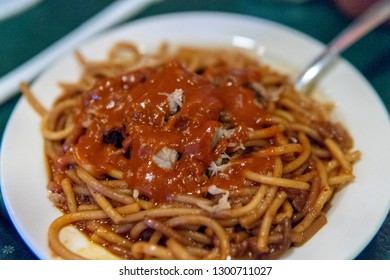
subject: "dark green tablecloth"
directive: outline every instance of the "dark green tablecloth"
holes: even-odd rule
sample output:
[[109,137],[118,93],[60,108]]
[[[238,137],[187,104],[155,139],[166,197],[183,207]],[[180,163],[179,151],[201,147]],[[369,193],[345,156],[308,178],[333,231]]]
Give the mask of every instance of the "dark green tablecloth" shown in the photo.
[[[48,0],[21,14],[0,22],[0,76],[5,74],[60,38],[113,1],[107,0]],[[284,24],[308,34],[326,43],[350,22],[350,19],[339,13],[331,1],[309,1],[304,4],[292,4],[282,0],[208,0],[204,1],[192,0],[165,0],[156,4],[139,14],[137,18],[169,12],[203,10],[233,12],[251,15],[275,21]],[[353,64],[368,80],[379,94],[387,109],[390,110],[390,25],[380,27],[343,53],[343,57]],[[9,218],[0,193],[0,259],[36,259],[35,255],[30,251],[18,234]],[[381,228],[369,245],[361,253],[356,259],[390,259],[390,216],[388,216]],[[0,105],[0,138],[1,140],[8,119],[19,98],[19,95]]]

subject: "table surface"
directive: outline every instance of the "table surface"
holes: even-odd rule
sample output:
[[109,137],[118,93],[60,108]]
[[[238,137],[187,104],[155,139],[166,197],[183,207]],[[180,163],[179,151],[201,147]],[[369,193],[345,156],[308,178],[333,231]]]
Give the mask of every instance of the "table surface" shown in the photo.
[[[0,21],[0,76],[4,75],[68,33],[112,2],[108,0],[58,0],[54,1],[43,1],[34,7],[11,18]],[[152,5],[135,17],[138,18],[165,13],[183,11],[217,11],[232,12],[250,15],[275,21],[301,31],[325,43],[329,42],[336,34],[350,23],[351,19],[339,12],[332,1],[311,0],[301,4],[294,4],[286,0],[211,0],[207,1],[189,0],[165,0]],[[378,93],[389,112],[390,104],[390,24],[378,28],[344,52],[342,56],[356,67],[366,78]],[[28,260],[37,258],[21,238],[10,220],[0,193],[0,259]],[[388,215],[381,228],[365,249],[355,259],[390,259],[390,215]],[[21,95],[18,94],[0,106],[0,139],[2,138],[6,124]]]

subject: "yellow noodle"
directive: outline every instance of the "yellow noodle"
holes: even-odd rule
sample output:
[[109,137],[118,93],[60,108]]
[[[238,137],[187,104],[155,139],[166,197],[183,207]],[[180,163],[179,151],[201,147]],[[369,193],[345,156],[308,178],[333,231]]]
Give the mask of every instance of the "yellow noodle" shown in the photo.
[[298,152],[302,152],[303,150],[303,146],[300,144],[287,144],[282,146],[272,147],[266,148],[259,151],[253,153],[254,156],[261,157],[270,157],[277,156],[290,153]]
[[146,242],[136,242],[132,247],[132,253],[136,259],[143,259],[145,255],[158,258],[167,260],[174,259],[174,257],[170,250],[169,250],[164,247],[158,245],[152,244],[150,244]]
[[352,166],[346,157],[344,153],[341,149],[337,144],[336,142],[329,138],[326,138],[324,142],[327,147],[334,157],[338,160],[340,164],[347,172],[351,173],[352,171]]
[[214,220],[210,218],[202,216],[197,216],[189,215],[187,216],[179,216],[171,219],[167,221],[167,225],[174,227],[185,224],[206,225],[213,230],[215,234],[218,238],[218,242],[220,247],[220,251],[219,252],[221,259],[227,259],[230,255],[230,246],[227,235],[224,229]]
[[260,231],[258,236],[257,247],[259,251],[264,253],[268,252],[268,242],[269,234],[272,222],[272,221],[275,217],[276,213],[287,197],[286,193],[284,192],[279,192],[267,211],[264,216],[263,221],[261,224]]
[[310,144],[309,140],[304,133],[300,132],[298,136],[299,141],[302,143],[303,149],[302,153],[294,160],[284,165],[283,169],[283,173],[289,173],[295,170],[301,166],[305,161],[307,161],[311,153]]
[[41,104],[37,98],[35,98],[35,97],[27,83],[23,82],[19,85],[19,86],[22,93],[24,97],[26,97],[27,100],[33,109],[41,116],[45,116],[47,113],[47,109]]
[[273,136],[277,134],[276,133],[280,132],[284,130],[284,127],[280,125],[273,125],[275,126],[268,127],[260,130],[256,130],[249,133],[249,139],[253,140],[254,139],[259,139],[268,138]]
[[283,178],[278,178],[265,175],[253,172],[249,170],[245,170],[244,172],[246,177],[251,180],[258,182],[262,184],[270,185],[289,188],[300,189],[305,190],[309,189],[310,185],[306,182]]
[[[60,230],[68,225],[78,221],[104,219],[108,217],[104,211],[100,210],[94,211],[84,211],[67,214],[65,214],[53,221],[49,228],[48,236],[49,244],[56,254],[65,259],[82,259],[82,257],[76,254],[71,251],[60,241],[59,236]],[[132,209],[126,209],[127,213],[140,211],[137,203],[131,205]]]
[[54,131],[48,129],[48,123],[47,125],[48,120],[48,116],[46,115],[42,118],[41,127],[41,131],[44,138],[50,140],[61,140],[65,138],[70,135],[70,134],[74,129],[74,128],[73,124],[70,124],[63,129]]
[[109,230],[105,227],[103,226],[99,226],[97,230],[95,232],[98,236],[110,242],[110,243],[119,244],[121,245],[119,246],[125,247],[131,249],[133,245],[133,243],[117,234]]
[[61,184],[64,191],[65,195],[67,201],[68,211],[72,213],[77,211],[77,204],[73,191],[72,186],[69,179],[68,178],[64,178],[66,179],[63,179]]
[[196,260],[197,258],[188,252],[189,251],[178,242],[174,239],[171,238],[167,240],[167,247],[177,259],[182,260]]

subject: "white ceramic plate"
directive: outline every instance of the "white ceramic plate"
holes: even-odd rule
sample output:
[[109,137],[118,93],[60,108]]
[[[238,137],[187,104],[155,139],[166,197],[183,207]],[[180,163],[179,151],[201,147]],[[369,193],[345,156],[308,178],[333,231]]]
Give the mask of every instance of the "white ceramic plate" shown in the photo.
[[[284,258],[289,259],[353,259],[368,244],[383,222],[390,206],[390,177],[387,170],[390,165],[390,124],[387,112],[374,90],[362,76],[347,62],[340,59],[319,84],[320,96],[336,103],[335,117],[346,125],[356,142],[356,148],[362,151],[362,160],[355,166],[356,181],[336,195],[328,215],[328,224],[323,228],[304,246],[292,250]],[[323,48],[321,44],[303,34],[281,25],[257,18],[223,13],[194,13],[171,14],[142,19],[123,26],[97,37],[79,48],[83,54],[92,59],[104,58],[107,50],[115,41],[130,40],[137,43],[143,51],[151,51],[164,40],[174,44],[184,44],[234,46],[250,49],[257,53],[261,59],[282,71],[292,75],[296,74],[297,69],[301,69]],[[46,191],[47,177],[43,155],[43,144],[39,129],[39,118],[28,105],[25,99],[21,99],[10,119],[3,140],[1,162],[2,191],[6,206],[13,221],[21,236],[40,259],[52,259],[47,243],[47,230],[52,220],[60,214],[48,200]],[[57,81],[74,81],[78,79],[79,69],[73,55],[69,54],[47,70],[33,85],[33,90],[48,107],[59,91],[56,85]],[[80,237],[73,233],[65,233],[70,243],[79,244]],[[83,249],[84,253],[90,249]]]

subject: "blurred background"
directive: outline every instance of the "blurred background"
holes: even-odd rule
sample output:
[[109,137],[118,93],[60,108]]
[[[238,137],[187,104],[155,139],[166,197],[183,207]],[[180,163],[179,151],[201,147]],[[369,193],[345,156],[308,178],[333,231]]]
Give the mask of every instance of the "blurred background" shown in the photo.
[[[344,28],[374,0],[233,0],[160,0],[146,9],[130,20],[164,13],[188,11],[217,11],[241,13],[271,20],[301,31],[326,44]],[[9,14],[4,14],[6,2],[20,2],[0,0],[0,25],[0,76],[2,76],[38,53],[74,29],[113,2],[112,0],[44,0],[28,1],[31,5],[26,4],[26,9],[20,8]],[[369,34],[347,50],[341,55],[362,73],[378,93],[387,109],[390,110],[390,21]],[[0,259],[37,259],[24,243],[10,221],[0,194]],[[390,217],[388,216],[385,222],[369,245],[361,253],[356,259],[390,259]],[[6,124],[11,113],[20,97],[17,95],[0,105],[0,140],[3,134]]]

